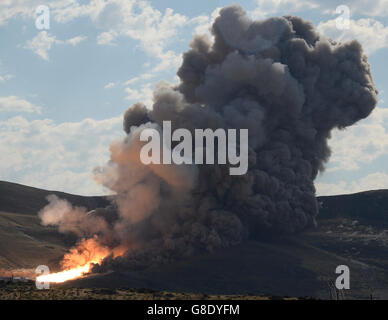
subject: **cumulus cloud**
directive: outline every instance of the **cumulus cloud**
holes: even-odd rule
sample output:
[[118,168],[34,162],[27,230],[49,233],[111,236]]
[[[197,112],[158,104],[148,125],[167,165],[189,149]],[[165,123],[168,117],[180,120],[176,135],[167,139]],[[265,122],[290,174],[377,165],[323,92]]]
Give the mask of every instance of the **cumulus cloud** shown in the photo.
[[6,24],[12,19],[16,17],[20,16],[24,18],[32,18],[34,15],[34,10],[40,3],[38,5],[38,1],[21,0],[17,1],[8,0],[0,1],[0,25]]
[[136,15],[132,14],[135,8],[126,5],[127,2],[122,1],[117,3],[122,11],[117,17],[123,27],[119,29],[123,35],[127,36],[140,41],[142,46],[145,51],[153,55],[159,56],[163,54],[166,42],[177,34],[179,28],[183,26],[187,21],[186,17],[177,13],[174,13],[172,9],[167,9],[164,14],[154,8],[148,4],[139,3],[138,6],[140,13]]
[[150,106],[152,105],[153,90],[152,85],[151,83],[146,83],[148,84],[141,85],[139,89],[128,87],[125,89],[126,95],[127,93],[126,99],[133,102],[142,101],[147,105]]
[[318,1],[304,0],[257,0],[257,7],[249,13],[254,19],[262,19],[279,12],[297,12],[303,10],[308,10],[317,8],[321,6]]
[[347,5],[351,8],[351,12],[355,14],[359,14],[372,17],[378,16],[379,17],[383,17],[388,16],[388,11],[387,0],[354,0],[348,3],[341,0],[328,0],[324,1],[314,0],[257,0],[257,7],[250,14],[255,18],[263,18],[275,14],[280,14],[278,13],[286,14],[310,10],[317,10],[326,14],[334,14],[337,7],[341,5]]
[[114,82],[110,82],[103,87],[106,89],[110,89],[114,87],[115,87],[116,83]]
[[191,20],[192,23],[197,24],[197,25],[194,30],[194,34],[196,34],[200,35],[205,34],[210,37],[212,37],[211,31],[211,27],[214,21],[219,15],[219,13],[221,9],[222,8],[218,7],[209,15],[203,15],[196,17]]
[[[167,46],[176,38],[183,27],[199,24],[197,33],[208,28],[218,14],[219,9],[215,10],[209,17],[198,17],[191,19],[168,8],[163,12],[153,7],[149,1],[127,0],[91,0],[85,3],[75,0],[59,0],[50,2],[51,14],[54,20],[59,23],[65,23],[83,17],[89,18],[98,30],[102,30],[96,40],[98,45],[114,45],[117,38],[128,38],[138,41],[142,49],[154,60],[145,73],[154,75],[169,70],[176,70],[182,62],[182,56]],[[86,38],[81,36],[63,41],[43,30],[33,39],[27,42],[25,48],[30,49],[45,60],[49,60],[49,52],[54,45],[63,44],[76,45]],[[20,0],[23,5],[28,5],[29,11],[15,4],[8,3],[13,9],[9,18],[21,15],[27,17],[33,17],[30,11],[34,11],[36,3]],[[133,88],[128,88],[129,96],[136,95]],[[147,88],[142,87],[134,89],[144,93]],[[146,77],[139,76],[142,81]]]
[[42,59],[47,60],[49,59],[48,54],[48,52],[51,48],[54,43],[58,43],[55,36],[51,36],[46,32],[48,31],[41,31],[41,32],[31,40],[27,41],[25,48],[31,50],[41,57]]
[[347,194],[365,191],[372,190],[384,189],[388,189],[388,174],[385,172],[374,172],[376,173],[369,174],[359,179],[350,182],[340,181],[336,183],[329,183],[319,182],[315,184],[317,189],[317,195],[321,196],[330,195]]
[[[104,1],[106,0],[91,0],[87,3],[81,4],[81,0],[54,0],[53,3],[50,3],[50,6],[53,10],[54,19],[60,23],[66,23],[77,18],[84,17],[89,17],[93,20],[95,20],[103,9],[104,9],[108,2],[113,0]],[[132,0],[126,2],[132,2]]]
[[172,9],[168,8],[164,13],[156,9],[148,1],[124,0],[115,0],[103,1],[93,0],[86,4],[81,5],[77,0],[62,6],[58,5],[54,12],[55,19],[59,22],[66,22],[81,17],[86,16],[90,17],[97,27],[108,30],[100,33],[97,38],[97,43],[100,45],[112,44],[116,37],[121,36],[127,37],[139,41],[143,49],[148,53],[160,59],[165,59],[168,52],[165,51],[166,44],[171,38],[177,35],[179,29],[187,23],[188,19],[186,16],[176,13]]
[[384,17],[388,16],[388,4],[387,0],[353,0],[347,3],[341,0],[334,0],[324,1],[312,0],[310,1],[319,4],[321,8],[326,10],[326,13],[334,13],[336,7],[344,4],[349,6],[353,14],[363,15],[371,17]]
[[130,79],[125,82],[124,83],[125,86],[128,86],[136,83],[140,81],[149,79],[155,76],[153,75],[155,74],[148,73],[144,73],[136,77],[134,77]]
[[24,48],[29,49],[33,51],[43,59],[45,60],[49,60],[48,52],[54,44],[62,44],[75,46],[87,38],[84,36],[77,36],[73,38],[66,40],[58,40],[55,36],[51,36],[47,31],[41,31],[32,40],[28,40]]
[[371,164],[375,161],[388,153],[388,109],[380,106],[374,110],[370,117],[361,121],[357,124],[345,130],[335,130],[329,143],[333,153],[327,173],[320,176],[315,184],[317,191],[317,195],[327,195],[346,194],[377,189],[388,189],[388,173],[381,171],[368,174],[358,179],[352,179],[349,181],[340,180],[335,182],[325,182],[334,173],[342,171],[357,171],[361,168]]
[[113,44],[115,39],[119,36],[126,37],[139,41],[142,49],[151,56],[160,60],[153,71],[156,72],[162,71],[172,67],[176,68],[181,62],[179,55],[172,51],[166,49],[167,44],[178,34],[179,29],[188,22],[188,18],[183,15],[176,13],[171,9],[168,9],[163,13],[151,6],[148,2],[115,0],[111,0],[106,3],[95,16],[95,21],[97,25],[105,27],[109,26],[109,30],[101,33],[97,38],[97,43],[100,45]]
[[116,118],[98,121],[91,119],[85,119],[79,122],[56,123],[52,120],[48,119],[30,121],[21,116],[17,116],[7,120],[0,121],[0,149],[2,153],[2,160],[0,164],[0,175],[2,179],[52,190],[59,189],[68,192],[86,195],[97,194],[102,194],[106,192],[92,180],[92,171],[96,165],[104,163],[110,156],[106,146],[111,140],[121,136],[122,119]]
[[[93,17],[98,13],[101,7],[105,4],[105,0],[91,0],[86,4],[80,4],[80,0],[51,0],[44,3],[50,7],[52,16],[56,22],[64,23],[78,17],[87,16]],[[9,23],[8,22],[12,19],[20,17],[27,19],[31,19],[36,17],[35,9],[42,4],[42,0],[2,0],[0,3],[0,25]]]
[[77,36],[75,37],[64,41],[65,44],[69,44],[73,46],[75,46],[79,44],[81,42],[85,40],[86,40],[87,37],[85,36]]
[[112,30],[111,31],[103,32],[97,36],[97,44],[100,45],[111,45],[115,44],[113,42],[117,36],[118,34],[116,31]]
[[169,51],[161,53],[159,57],[160,58],[160,62],[153,68],[152,67],[152,72],[159,72],[170,69],[174,69],[178,68],[182,61],[182,56],[181,54],[177,54],[173,51],[169,50]]
[[12,112],[19,112],[36,113],[40,114],[41,112],[41,107],[37,106],[30,102],[16,96],[0,96],[0,113],[1,111]]
[[366,53],[370,54],[382,48],[388,47],[388,27],[372,17],[381,17],[388,16],[388,4],[387,0],[368,1],[358,0],[353,1],[347,4],[337,0],[322,1],[312,0],[259,0],[257,7],[249,14],[256,18],[264,18],[274,14],[288,14],[311,10],[318,10],[322,13],[329,15],[339,16],[336,12],[336,8],[341,5],[348,5],[351,15],[362,15],[368,17],[355,20],[350,18],[350,25],[349,29],[340,30],[336,26],[336,18],[320,22],[317,28],[321,33],[340,42],[344,42],[355,39],[361,43]]
[[332,155],[329,171],[346,170],[344,171],[357,170],[362,166],[369,164],[381,156],[388,153],[388,108],[378,107],[374,111],[369,118],[361,121],[357,124],[345,130],[335,130],[332,135],[329,144],[332,150]]
[[318,30],[325,35],[340,42],[343,42],[355,39],[359,41],[368,55],[382,48],[388,47],[388,26],[384,25],[380,22],[370,18],[365,19],[353,20],[351,18],[349,29],[345,29],[341,30],[336,27],[336,19],[334,19],[324,22],[319,23]]

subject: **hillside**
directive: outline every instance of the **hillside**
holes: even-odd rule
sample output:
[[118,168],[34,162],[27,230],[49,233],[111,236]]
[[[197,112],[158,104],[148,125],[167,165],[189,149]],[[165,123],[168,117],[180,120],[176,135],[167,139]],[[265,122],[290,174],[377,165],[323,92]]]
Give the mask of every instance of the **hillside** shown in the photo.
[[86,197],[69,194],[61,192],[44,190],[18,184],[0,181],[0,211],[7,212],[11,212],[23,214],[32,214],[34,215],[48,203],[46,197],[51,194],[54,194],[61,198],[66,199],[74,205],[86,207],[90,210],[97,207],[103,207],[107,205],[107,200],[103,197]]
[[318,197],[318,201],[321,202],[321,205],[319,217],[320,220],[333,218],[344,217],[355,219],[362,219],[368,223],[388,225],[388,190],[372,190],[374,191],[369,191],[352,194],[332,196]]

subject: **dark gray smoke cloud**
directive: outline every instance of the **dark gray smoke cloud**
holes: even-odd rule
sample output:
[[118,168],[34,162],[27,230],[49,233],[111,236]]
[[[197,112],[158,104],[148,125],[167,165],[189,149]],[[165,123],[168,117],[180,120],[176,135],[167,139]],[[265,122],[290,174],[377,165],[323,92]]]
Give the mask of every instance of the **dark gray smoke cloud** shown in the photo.
[[[111,162],[96,172],[96,179],[105,186],[116,192],[117,220],[99,224],[99,240],[111,246],[126,243],[134,245],[126,257],[106,262],[111,265],[120,264],[136,265],[142,261],[162,261],[192,254],[200,250],[212,251],[216,248],[236,244],[248,237],[259,237],[264,234],[290,233],[299,231],[314,224],[318,209],[313,181],[330,156],[330,150],[327,143],[332,129],[347,127],[370,114],[377,102],[377,92],[372,79],[368,62],[358,42],[337,43],[318,34],[312,24],[298,17],[289,16],[253,22],[240,6],[232,5],[221,10],[212,27],[213,41],[204,36],[196,36],[191,43],[191,50],[184,54],[182,65],[177,72],[181,82],[175,86],[164,83],[158,84],[154,92],[153,107],[137,103],[127,110],[124,117],[124,129],[128,135],[124,141],[116,141],[111,146]],[[202,129],[249,129],[249,170],[244,176],[229,176],[228,165],[143,165],[139,159],[140,146],[139,133],[147,127],[162,130],[162,120],[171,120],[173,128]]]

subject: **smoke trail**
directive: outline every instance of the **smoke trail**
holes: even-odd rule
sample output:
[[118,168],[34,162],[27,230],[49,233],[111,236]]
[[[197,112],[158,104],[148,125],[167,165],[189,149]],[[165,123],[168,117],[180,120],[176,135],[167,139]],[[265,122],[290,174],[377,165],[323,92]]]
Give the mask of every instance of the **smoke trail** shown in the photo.
[[[196,36],[191,43],[191,50],[184,54],[183,63],[177,72],[181,82],[176,86],[162,82],[155,88],[152,107],[137,103],[127,110],[124,116],[124,127],[127,137],[110,145],[111,160],[105,167],[96,170],[96,180],[116,193],[115,204],[117,212],[113,221],[100,222],[105,213],[83,220],[80,214],[65,214],[59,219],[52,219],[48,213],[41,216],[46,224],[58,223],[63,231],[74,231],[73,222],[83,231],[77,234],[97,233],[101,241],[110,243],[112,247],[124,243],[135,243],[140,250],[131,250],[125,258],[107,259],[105,264],[115,265],[158,262],[189,255],[200,250],[208,251],[242,242],[245,238],[270,233],[296,232],[314,224],[318,209],[313,181],[331,154],[327,142],[333,128],[345,128],[366,117],[373,111],[377,101],[377,92],[372,79],[368,62],[358,42],[337,43],[318,34],[311,23],[297,17],[289,16],[258,21],[252,21],[240,6],[232,5],[221,10],[212,27],[213,41],[204,36]],[[193,133],[195,129],[249,129],[249,170],[244,176],[229,176],[228,165],[144,165],[138,160],[141,146],[139,135],[146,127],[162,131],[162,120],[171,120],[173,129],[186,128]],[[92,229],[88,222],[95,224]]]

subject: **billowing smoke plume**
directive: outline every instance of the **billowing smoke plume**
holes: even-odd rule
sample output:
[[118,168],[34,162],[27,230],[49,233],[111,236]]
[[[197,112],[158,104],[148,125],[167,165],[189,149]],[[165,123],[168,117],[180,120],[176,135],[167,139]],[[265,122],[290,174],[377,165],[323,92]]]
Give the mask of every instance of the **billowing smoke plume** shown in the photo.
[[[126,244],[132,248],[125,257],[116,259],[114,263],[133,263],[144,260],[148,263],[153,259],[157,261],[189,255],[200,250],[209,250],[238,243],[247,238],[270,234],[296,232],[314,224],[318,209],[313,181],[331,154],[327,143],[332,128],[344,128],[368,116],[376,105],[377,93],[371,77],[369,65],[359,42],[337,43],[318,34],[312,24],[300,18],[290,16],[259,21],[251,21],[241,7],[233,5],[221,10],[212,27],[213,41],[205,36],[196,36],[191,43],[191,50],[184,54],[183,63],[177,72],[181,82],[175,86],[162,82],[154,90],[153,107],[137,103],[127,110],[124,117],[124,129],[128,136],[122,141],[116,141],[110,147],[111,161],[96,172],[96,179],[117,194],[112,208],[88,216],[74,208],[57,218],[46,212],[41,215],[46,224],[59,224],[62,231],[73,231],[86,237],[96,233],[100,242],[110,247]],[[139,158],[140,148],[145,143],[139,141],[140,132],[146,128],[161,130],[163,120],[171,120],[173,129],[186,128],[193,133],[195,129],[249,129],[249,171],[243,176],[230,176],[227,165],[143,165]]]

